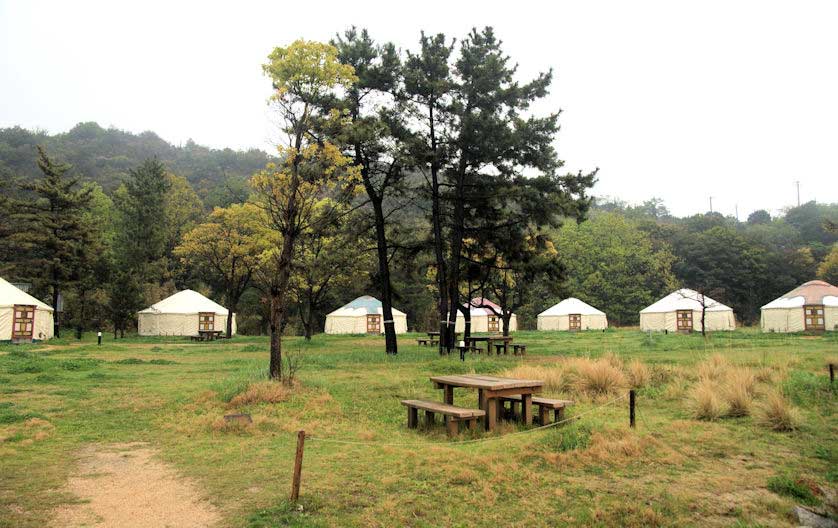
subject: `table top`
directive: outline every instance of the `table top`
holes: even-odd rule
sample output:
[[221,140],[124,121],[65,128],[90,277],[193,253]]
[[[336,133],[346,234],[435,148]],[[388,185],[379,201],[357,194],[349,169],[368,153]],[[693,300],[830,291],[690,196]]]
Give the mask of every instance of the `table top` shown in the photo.
[[513,341],[513,336],[507,336],[497,335],[495,336],[470,336],[467,340],[482,341]]
[[468,375],[452,375],[432,376],[430,380],[440,384],[453,386],[474,388],[490,390],[497,390],[540,387],[544,385],[544,380],[537,380],[506,378],[484,375],[470,374]]

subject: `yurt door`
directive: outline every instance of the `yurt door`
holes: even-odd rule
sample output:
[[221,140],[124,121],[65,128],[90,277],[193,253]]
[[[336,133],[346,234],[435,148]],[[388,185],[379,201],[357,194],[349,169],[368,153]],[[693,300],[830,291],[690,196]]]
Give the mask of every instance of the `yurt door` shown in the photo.
[[367,334],[380,334],[381,332],[380,315],[367,315]]
[[569,314],[569,330],[573,331],[577,330],[581,330],[581,314]]
[[203,312],[199,314],[199,332],[210,332],[215,330],[214,325],[214,320],[215,314],[211,312]]
[[692,332],[693,328],[693,310],[679,310],[676,312],[677,332],[687,333]]
[[35,306],[25,305],[14,305],[13,310],[12,340],[30,340],[33,338],[34,324]]
[[499,320],[497,316],[490,315],[489,317],[488,315],[488,332],[499,332]]
[[805,326],[805,330],[810,331],[825,331],[824,305],[804,305]]

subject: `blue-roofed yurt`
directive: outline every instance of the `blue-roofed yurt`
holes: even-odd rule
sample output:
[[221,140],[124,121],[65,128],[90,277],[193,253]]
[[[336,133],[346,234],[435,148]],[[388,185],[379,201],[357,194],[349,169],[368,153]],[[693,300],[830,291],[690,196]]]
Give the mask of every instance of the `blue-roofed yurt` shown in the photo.
[[[326,318],[325,333],[330,334],[380,334],[384,332],[383,310],[381,301],[371,296],[363,296],[328,314]],[[393,308],[392,311],[396,334],[407,333],[407,322],[405,313]]]

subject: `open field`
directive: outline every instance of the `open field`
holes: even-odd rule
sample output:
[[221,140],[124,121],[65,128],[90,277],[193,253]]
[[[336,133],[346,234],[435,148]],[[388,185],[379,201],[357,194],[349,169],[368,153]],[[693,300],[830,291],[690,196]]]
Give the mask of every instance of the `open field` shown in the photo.
[[[392,359],[383,353],[383,337],[317,335],[309,344],[295,337],[285,340],[285,350],[303,356],[298,385],[291,390],[258,381],[267,363],[267,338],[240,337],[228,342],[194,343],[178,338],[110,340],[98,348],[92,335],[80,343],[65,338],[42,345],[0,346],[0,527],[38,527],[57,522],[55,515],[81,501],[70,484],[92,449],[138,443],[192,484],[224,527],[302,526],[686,526],[792,526],[791,507],[798,502],[820,503],[818,487],[835,487],[838,476],[836,389],[829,385],[825,359],[838,355],[838,336],[768,335],[746,329],[705,339],[698,335],[646,335],[636,330],[611,330],[601,333],[518,332],[514,339],[528,345],[527,358],[501,357],[438,358],[435,349],[417,347],[412,335],[401,339],[401,353]],[[549,376],[547,393],[579,401],[568,413],[581,419],[557,428],[510,436],[516,425],[502,424],[500,437],[487,442],[461,443],[485,433],[448,440],[441,425],[430,431],[409,431],[400,398],[442,399],[427,378],[435,373],[505,373]],[[762,422],[762,407],[778,392],[800,412],[795,431],[778,432]],[[288,504],[296,431],[307,430],[301,510]],[[700,388],[718,396],[718,418],[699,421],[694,396]],[[638,429],[629,430],[626,400],[603,405],[626,392],[632,380],[638,385]],[[599,391],[584,374],[607,364],[619,373]],[[231,412],[251,412],[255,423],[246,427],[225,426],[221,417]],[[457,404],[476,406],[476,393],[457,390]],[[744,397],[744,414],[730,410]],[[360,444],[331,443],[329,439],[351,440]],[[730,395],[743,386],[750,395]]]

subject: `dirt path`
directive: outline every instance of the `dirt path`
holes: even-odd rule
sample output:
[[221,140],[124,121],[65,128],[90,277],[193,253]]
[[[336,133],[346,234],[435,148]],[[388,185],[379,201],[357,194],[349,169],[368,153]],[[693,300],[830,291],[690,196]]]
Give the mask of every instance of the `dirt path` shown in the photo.
[[95,445],[82,450],[78,471],[68,481],[68,491],[80,499],[78,503],[61,506],[56,512],[53,525],[57,527],[134,528],[188,528],[209,527],[215,525],[220,517],[216,508],[202,499],[197,486],[190,480],[177,475],[173,469],[155,458],[155,451],[144,444],[127,444]]

